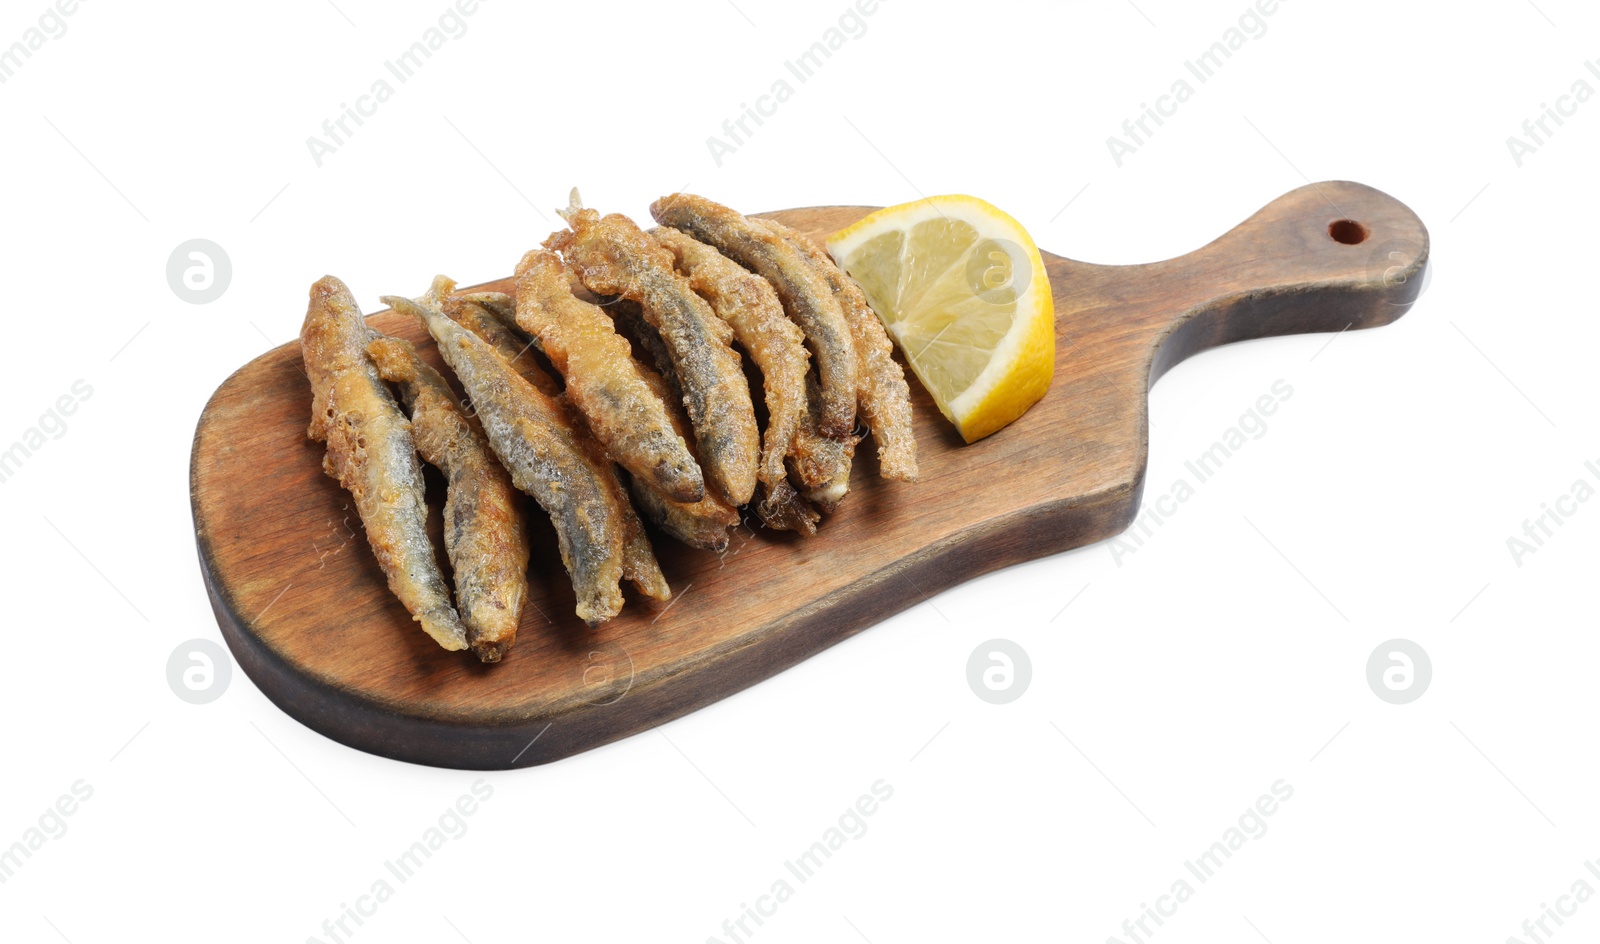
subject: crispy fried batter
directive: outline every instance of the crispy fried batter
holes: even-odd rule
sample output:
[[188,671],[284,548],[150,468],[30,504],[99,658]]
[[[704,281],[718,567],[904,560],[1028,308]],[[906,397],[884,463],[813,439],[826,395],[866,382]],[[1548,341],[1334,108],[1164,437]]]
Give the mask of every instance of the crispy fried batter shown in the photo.
[[909,387],[902,369],[892,356],[893,346],[883,326],[858,285],[839,269],[823,249],[801,233],[777,221],[763,219],[754,221],[804,253],[839,301],[852,334],[857,360],[857,414],[869,428],[877,444],[881,476],[889,479],[915,481],[917,477],[916,445],[913,426]]
[[670,227],[657,227],[650,232],[673,254],[679,272],[687,277],[692,287],[733,330],[734,336],[762,372],[768,418],[758,475],[763,485],[763,498],[758,510],[765,524],[776,529],[814,533],[817,516],[795,494],[786,477],[785,459],[807,418],[806,379],[809,355],[804,345],[804,333],[787,316],[771,284],[721,254],[718,250]]
[[[625,575],[631,516],[618,515],[614,494],[615,477],[598,474],[589,456],[565,424],[562,407],[521,376],[490,344],[446,317],[434,299],[448,295],[448,280],[436,280],[433,292],[419,302],[389,295],[384,302],[419,319],[437,342],[440,352],[468,393],[494,451],[519,489],[533,496],[551,517],[557,531],[562,558],[575,586],[577,614],[592,626],[616,615],[624,604],[619,584]],[[664,579],[646,581],[640,588],[650,593],[649,584],[664,587]]]
[[[853,456],[859,437],[854,434],[842,440],[822,435],[819,430],[818,398],[810,397],[810,415],[797,436],[788,458],[795,478],[801,483],[803,497],[820,506],[831,513],[847,494]],[[814,375],[807,375],[808,394],[816,394],[817,381]]]
[[480,306],[495,318],[510,328],[517,329],[515,318],[515,298],[507,293],[486,291],[482,292],[455,293],[446,301],[446,310],[448,315],[451,302],[466,302]]
[[[600,307],[610,316],[618,333],[630,342],[637,357],[653,367],[655,375],[663,382],[662,394],[670,412],[682,413],[683,392],[666,344],[659,331],[646,320],[640,307],[636,302],[620,297],[605,299]],[[680,432],[693,447],[695,441],[691,427],[682,427]]]
[[532,354],[537,345],[506,324],[504,319],[487,304],[470,296],[455,295],[443,300],[443,309],[448,317],[487,342],[528,381],[545,394],[556,397],[561,391],[560,384],[536,362]]
[[[645,478],[629,474],[628,486],[641,512],[669,534],[694,547],[718,551],[727,547],[727,530],[740,522],[739,512],[710,489],[699,502],[677,502]],[[689,446],[694,455],[692,430],[675,394],[666,379],[640,364],[639,374],[661,399],[674,430]],[[632,327],[654,333],[637,312],[637,304],[619,299],[605,307],[619,327],[626,320]],[[515,313],[498,300],[510,298],[496,292],[453,296],[453,301],[481,300],[482,309],[502,321]],[[559,399],[568,406],[569,418],[580,439],[593,441],[583,417],[563,394]],[[505,356],[521,342],[521,328],[507,328],[513,337],[510,345],[495,347]],[[538,387],[542,381],[555,383],[536,363],[532,369],[538,376],[523,375]],[[597,443],[593,451],[608,468],[616,469]],[[631,309],[632,317],[624,316],[618,309]],[[518,363],[532,363],[525,355]],[[664,348],[657,356],[666,358]]]
[[[675,501],[636,476],[631,478],[632,493],[644,514],[665,531],[690,546],[721,552],[728,545],[728,529],[741,523],[739,510],[720,495],[717,489],[708,488],[704,497],[698,502],[688,503]],[[641,366],[641,375],[663,400],[675,431],[687,440],[693,439],[688,418],[674,400],[667,379]]]
[[728,529],[739,524],[741,519],[738,510],[710,491],[700,502],[692,503],[675,502],[635,478],[630,478],[631,493],[642,514],[668,534],[691,547],[718,552],[725,550],[729,543]]
[[[807,536],[815,535],[821,516],[811,503],[800,495],[787,478],[769,487],[764,487],[764,497],[757,509],[764,525],[772,529],[795,531]],[[839,446],[838,441],[829,440]]]
[[[650,598],[663,602],[671,599],[671,590],[661,569],[637,511],[630,502],[616,465],[606,453],[605,449],[589,432],[577,410],[566,401],[562,400],[577,448],[584,456],[597,481],[603,485],[608,512],[618,524],[621,541],[623,577],[632,583],[639,592]],[[660,494],[651,486],[650,494]]]
[[518,325],[539,340],[542,349],[566,381],[566,391],[612,459],[677,501],[696,502],[706,495],[702,474],[684,439],[674,431],[661,398],[644,381],[627,341],[617,335],[608,317],[596,307],[573,296],[561,260],[554,252],[535,250],[527,253],[517,267],[518,288],[516,314]]
[[[594,470],[594,474],[607,482],[606,489],[615,514],[624,522],[624,577],[632,581],[646,595],[660,600],[670,599],[670,594],[637,515],[630,504],[617,467],[590,431],[582,415],[566,396],[558,393],[550,395],[564,418],[570,438]],[[511,363],[526,380],[542,391],[556,386],[556,381],[525,353],[530,342],[523,341],[519,329],[502,324],[490,301],[479,304],[473,295],[454,295],[450,301],[495,317],[479,320],[453,318],[493,346],[502,359]],[[629,476],[634,494],[646,493],[655,504],[673,503],[654,486],[639,478]]]
[[856,360],[850,330],[838,300],[801,251],[729,208],[699,196],[679,193],[659,198],[650,208],[657,223],[677,229],[720,250],[723,254],[768,280],[773,285],[787,315],[802,329],[814,357],[819,379],[818,428],[823,434],[843,440],[854,434],[857,393]]
[[323,469],[352,495],[373,551],[393,593],[433,639],[446,650],[462,650],[468,646],[468,634],[454,606],[427,533],[423,481],[409,422],[397,406],[365,351],[373,336],[347,287],[329,275],[313,285],[301,335],[304,364],[313,394],[313,413],[307,436],[327,443]]
[[497,662],[514,643],[527,584],[529,550],[520,496],[492,452],[480,427],[462,411],[443,377],[419,359],[411,343],[395,338],[377,337],[366,348],[384,379],[396,385],[403,405],[410,412],[412,435],[417,453],[447,476],[444,541],[452,566],[459,610],[472,651],[484,662]]
[[731,347],[732,331],[674,270],[672,254],[625,216],[616,213],[602,217],[594,210],[581,208],[574,190],[571,205],[563,215],[571,229],[551,234],[544,246],[559,251],[587,289],[600,295],[616,295],[638,303],[645,321],[659,332],[689,415],[705,471],[727,499],[739,506],[749,501],[754,492],[759,454],[759,437],[748,386],[738,354]]

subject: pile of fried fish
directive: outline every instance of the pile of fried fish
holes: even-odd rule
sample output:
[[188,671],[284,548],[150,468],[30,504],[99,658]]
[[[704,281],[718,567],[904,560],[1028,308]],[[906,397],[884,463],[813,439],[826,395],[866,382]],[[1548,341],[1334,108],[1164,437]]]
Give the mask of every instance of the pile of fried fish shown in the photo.
[[[370,329],[346,286],[330,275],[314,284],[300,340],[314,400],[308,436],[327,445],[323,469],[349,491],[390,588],[428,634],[447,650],[471,649],[483,662],[499,661],[513,643],[527,586],[529,547],[521,493],[531,496],[552,521],[575,593],[577,615],[593,626],[621,612],[623,579],[658,602],[671,597],[640,516],[689,546],[722,552],[747,505],[767,527],[810,535],[846,494],[860,423],[873,434],[884,478],[915,481],[917,467],[908,384],[883,327],[858,286],[809,238],[775,221],[749,218],[702,197],[680,193],[658,199],[649,209],[659,226],[645,231],[627,217],[583,208],[575,190],[559,230],[517,265],[515,295],[461,292],[441,275],[420,299],[385,296],[382,302],[421,321],[468,399],[464,405],[446,379],[420,359],[410,343]],[[421,457],[446,478],[445,544],[455,583],[453,596],[428,537]],[[767,424],[760,430],[741,351],[759,371]]]

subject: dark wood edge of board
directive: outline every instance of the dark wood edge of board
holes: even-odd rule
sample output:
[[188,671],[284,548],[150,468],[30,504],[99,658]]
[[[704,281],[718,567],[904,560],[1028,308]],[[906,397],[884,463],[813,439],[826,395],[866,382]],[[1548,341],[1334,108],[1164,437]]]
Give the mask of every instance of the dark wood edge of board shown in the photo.
[[[296,720],[340,743],[396,760],[462,769],[495,770],[539,765],[616,741],[700,709],[772,676],[953,585],[1040,556],[1037,548],[1046,544],[1055,553],[1081,546],[1128,527],[1142,482],[1133,489],[1115,489],[1087,499],[1060,502],[1001,519],[928,548],[851,585],[848,591],[793,613],[762,635],[759,642],[735,647],[688,670],[630,687],[621,698],[523,722],[494,724],[453,722],[407,712],[310,676],[286,661],[252,630],[214,578],[205,534],[197,532],[197,547],[203,579],[220,629],[241,668],[272,702]],[[386,742],[397,716],[404,719],[405,743]],[[902,580],[916,592],[910,595],[891,589]],[[505,750],[510,742],[526,744],[516,754]]]

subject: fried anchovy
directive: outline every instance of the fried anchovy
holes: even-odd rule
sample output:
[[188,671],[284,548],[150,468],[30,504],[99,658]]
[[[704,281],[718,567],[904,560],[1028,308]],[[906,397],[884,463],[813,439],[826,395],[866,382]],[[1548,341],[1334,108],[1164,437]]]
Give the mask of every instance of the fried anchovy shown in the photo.
[[836,297],[801,251],[729,208],[699,196],[679,193],[660,198],[650,206],[655,221],[683,232],[720,250],[725,255],[771,282],[788,316],[802,329],[814,357],[820,382],[818,427],[822,434],[843,440],[854,433],[857,393],[856,360],[851,333]]
[[[649,364],[654,366],[655,374],[663,383],[663,395],[671,413],[674,406],[681,408],[683,401],[683,391],[675,371],[669,350],[659,331],[646,320],[641,308],[636,302],[620,297],[612,297],[603,301],[601,307],[611,318],[616,329],[634,348],[636,356],[647,355]],[[687,442],[694,443],[693,431],[685,430]]]
[[446,309],[449,314],[449,302],[468,302],[479,306],[508,327],[516,329],[515,314],[515,298],[507,293],[485,291],[453,294],[447,302]]
[[670,592],[637,514],[629,502],[615,465],[591,433],[581,414],[562,393],[551,393],[559,384],[526,353],[530,343],[520,336],[520,329],[513,329],[500,322],[487,306],[469,300],[472,296],[455,295],[446,302],[446,313],[454,320],[490,344],[497,354],[536,389],[547,394],[548,400],[540,404],[544,413],[588,464],[595,479],[603,484],[609,511],[621,524],[623,555],[623,575],[647,596],[662,600],[670,599]]
[[[771,486],[764,486],[764,496],[757,509],[763,524],[771,529],[795,531],[807,536],[814,535],[821,516],[808,500],[802,497],[787,478]],[[835,440],[827,440],[839,446],[843,446]]]
[[[629,474],[627,478],[629,488],[640,511],[670,535],[693,547],[717,551],[725,549],[728,542],[727,530],[740,522],[739,512],[710,489],[698,502],[677,502],[645,478]],[[672,391],[666,379],[641,365],[639,373],[662,400],[674,430],[688,445],[693,456],[693,435],[687,419],[678,403],[678,394]],[[510,297],[494,293],[474,293],[452,297],[462,302],[475,301],[505,328],[504,321],[509,317],[514,326],[514,308],[500,301]],[[619,299],[605,307],[621,329],[625,320],[631,327],[654,333],[638,314],[635,303]],[[570,420],[584,442],[593,440],[581,415],[564,395],[558,398],[569,406]],[[519,327],[507,327],[513,338],[509,345],[496,347],[504,356],[519,345],[526,347]],[[616,468],[599,448],[600,459],[607,467]],[[532,368],[546,381],[555,382],[536,365]],[[621,308],[633,308],[633,317],[622,316]],[[517,363],[529,363],[530,359],[524,354]],[[528,377],[537,387],[541,380]],[[665,358],[664,350],[657,356]]]
[[740,356],[731,348],[732,330],[674,269],[674,256],[627,217],[615,213],[601,217],[595,210],[580,208],[575,190],[570,207],[562,214],[571,229],[553,233],[544,244],[560,252],[586,288],[600,295],[615,295],[638,303],[645,321],[659,333],[689,416],[705,471],[728,500],[739,506],[749,501],[755,490],[760,439]]
[[[788,458],[795,478],[801,483],[803,496],[831,513],[848,493],[848,485],[853,456],[859,437],[854,434],[842,440],[823,435],[819,432],[818,398],[810,397],[810,415],[797,436]],[[808,394],[816,394],[817,381],[814,375],[807,375]]]
[[[632,493],[644,514],[665,531],[690,546],[720,552],[728,546],[728,530],[741,522],[738,508],[719,495],[717,489],[708,489],[701,501],[690,503],[675,501],[639,478],[631,477]],[[687,440],[692,438],[689,419],[674,401],[666,378],[641,367],[642,376],[666,403],[673,428]]]
[[801,329],[787,318],[772,285],[707,245],[671,227],[657,227],[650,232],[673,254],[677,268],[689,281],[692,287],[733,330],[735,338],[762,372],[768,420],[763,436],[762,457],[758,475],[763,486],[763,498],[758,510],[768,527],[814,533],[816,514],[797,501],[785,475],[785,458],[807,418],[806,379],[809,358]]
[[366,348],[383,378],[396,385],[402,403],[410,414],[413,442],[422,459],[443,471],[447,481],[444,539],[453,571],[458,608],[473,652],[484,662],[497,662],[514,643],[527,584],[529,550],[520,496],[492,452],[480,428],[461,410],[450,387],[439,373],[421,361],[411,343],[395,338],[377,337]]
[[[736,508],[719,496],[719,488],[707,489],[706,497],[696,504],[673,502],[655,494],[648,484],[634,478],[634,497],[648,517],[669,533],[692,546],[721,551],[727,544],[727,529],[742,520]],[[647,368],[642,371],[658,390],[672,417],[674,428],[692,445],[694,436],[689,422],[681,407],[682,395],[666,346],[657,330],[645,321],[637,303],[618,297],[604,305],[620,333],[657,365],[660,374],[652,374]],[[794,530],[813,535],[819,515],[808,506],[783,477],[774,485],[763,484],[763,499],[757,508],[767,526],[780,530]],[[781,472],[783,456],[777,456]]]
[[[621,560],[623,577],[631,582],[640,593],[659,601],[671,599],[671,591],[637,512],[630,502],[617,467],[606,453],[605,449],[588,431],[579,413],[563,401],[560,405],[566,409],[566,414],[577,450],[583,454],[596,480],[603,486],[608,514],[617,522],[621,543]],[[660,494],[650,487],[650,494]]]
[[532,353],[536,345],[507,324],[501,316],[490,308],[487,303],[469,295],[454,295],[443,300],[443,309],[448,317],[486,341],[526,379],[542,392],[553,397],[561,393],[560,384],[538,364]]
[[328,275],[314,284],[301,336],[304,364],[314,397],[308,437],[327,443],[323,469],[352,495],[374,553],[392,592],[437,643],[450,651],[468,647],[468,634],[453,604],[427,532],[423,481],[410,426],[365,351],[373,335],[345,284]]
[[[533,496],[554,522],[563,561],[575,589],[577,614],[592,626],[621,611],[625,523],[613,513],[606,480],[597,474],[573,441],[562,430],[559,406],[516,372],[489,344],[448,318],[427,296],[420,303],[402,297],[386,296],[384,302],[419,319],[438,343],[439,350],[465,388],[494,451],[519,489]],[[449,290],[435,283],[434,297],[446,296]]]
[[705,496],[703,476],[684,439],[674,431],[661,398],[644,381],[627,341],[616,334],[609,318],[596,307],[573,296],[561,259],[554,252],[535,250],[527,253],[517,267],[517,324],[535,338],[566,383],[566,391],[612,459],[677,501],[696,502]]
[[916,443],[914,434],[909,387],[902,369],[892,356],[893,346],[880,320],[872,309],[859,285],[842,272],[822,248],[803,234],[777,221],[764,219],[754,221],[804,253],[839,301],[852,335],[857,361],[857,413],[871,431],[878,448],[881,476],[889,479],[915,481],[917,477]]

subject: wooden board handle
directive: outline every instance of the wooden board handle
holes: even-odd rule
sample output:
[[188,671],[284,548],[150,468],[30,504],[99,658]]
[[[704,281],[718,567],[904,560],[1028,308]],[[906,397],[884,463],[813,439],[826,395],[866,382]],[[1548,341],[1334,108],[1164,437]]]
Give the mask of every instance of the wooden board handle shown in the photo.
[[1073,297],[1116,298],[1122,319],[1143,338],[1150,358],[1146,386],[1183,358],[1218,344],[1266,336],[1372,327],[1392,322],[1408,309],[1421,290],[1429,252],[1429,235],[1421,220],[1405,204],[1374,188],[1353,182],[1335,181],[1307,185],[1278,198],[1215,241],[1185,256],[1146,265],[1110,267],[1086,265],[1062,258],[1052,272],[1061,327],[1070,338]]
[[1161,262],[1126,266],[1096,265],[1045,254],[1057,310],[1058,372],[1047,398],[1062,398],[1068,404],[1051,433],[1055,451],[1066,460],[1062,492],[1078,496],[1083,523],[1069,538],[1075,545],[1101,539],[1123,530],[1137,511],[1148,451],[1147,389],[1168,369],[1194,353],[1229,342],[1296,333],[1340,331],[1384,325],[1405,314],[1422,289],[1429,251],[1428,231],[1411,209],[1388,195],[1359,183],[1336,181],[1307,185],[1276,199],[1218,239],[1194,252]]

